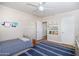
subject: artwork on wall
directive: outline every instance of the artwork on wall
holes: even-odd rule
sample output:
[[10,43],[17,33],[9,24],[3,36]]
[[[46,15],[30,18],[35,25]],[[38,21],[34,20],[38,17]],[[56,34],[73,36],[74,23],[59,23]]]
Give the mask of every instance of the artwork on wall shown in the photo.
[[2,25],[6,27],[17,27],[18,23],[17,22],[13,22],[6,21],[2,22],[1,26]]
[[53,25],[49,26],[50,30],[49,28],[49,34],[58,35],[58,25]]

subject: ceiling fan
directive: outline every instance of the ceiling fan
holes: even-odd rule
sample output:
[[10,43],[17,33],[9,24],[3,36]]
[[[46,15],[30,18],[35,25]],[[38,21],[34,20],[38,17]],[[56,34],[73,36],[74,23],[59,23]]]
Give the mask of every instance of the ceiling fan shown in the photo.
[[46,2],[39,2],[39,3],[35,5],[36,4],[29,3],[25,4],[33,7],[34,7],[40,11],[44,11],[45,9],[44,4],[45,6]]

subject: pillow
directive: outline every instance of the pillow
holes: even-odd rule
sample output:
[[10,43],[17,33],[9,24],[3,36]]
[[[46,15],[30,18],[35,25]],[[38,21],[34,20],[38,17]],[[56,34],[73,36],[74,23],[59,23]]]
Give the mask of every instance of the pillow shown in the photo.
[[25,41],[29,41],[31,39],[25,38],[20,38],[21,40],[25,42]]

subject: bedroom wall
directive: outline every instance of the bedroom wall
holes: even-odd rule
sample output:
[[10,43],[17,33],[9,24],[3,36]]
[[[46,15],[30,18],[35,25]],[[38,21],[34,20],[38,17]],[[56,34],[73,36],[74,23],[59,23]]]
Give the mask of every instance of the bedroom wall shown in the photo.
[[[50,24],[54,25],[52,24],[58,24],[59,28],[58,26],[59,30],[59,35],[54,37],[52,36],[52,40],[50,41],[53,41],[63,43],[61,37],[62,37],[61,34],[61,22],[63,18],[70,17],[74,17],[75,22],[74,20],[75,27],[74,30],[75,34],[74,32],[74,37],[75,37],[79,38],[79,10],[75,10],[73,11],[61,13],[54,15],[46,17],[43,18],[43,21],[47,21],[48,25],[47,26]],[[71,42],[65,43],[66,44],[74,45],[74,40],[76,39],[71,40],[73,39],[69,39],[73,42],[69,43]],[[50,37],[51,37],[51,36],[47,35]],[[66,39],[65,41],[67,41]],[[56,38],[56,39],[55,40],[55,38]],[[48,38],[48,40],[49,40],[49,39]]]
[[79,11],[78,9],[75,15],[76,15],[75,19],[76,17],[75,26],[75,36],[78,41],[79,41]]
[[[79,10],[73,10],[75,11],[61,13],[54,15],[42,18],[40,18],[31,14],[26,13],[19,11],[18,10],[3,6],[4,5],[0,5],[0,22],[3,21],[15,21],[19,23],[17,27],[15,28],[10,28],[4,27],[0,25],[0,41],[8,40],[13,39],[20,37],[22,37],[24,35],[28,37],[29,38],[36,38],[36,23],[39,19],[41,22],[47,21],[48,26],[50,24],[58,24],[59,25],[59,29],[60,29],[61,19],[64,17],[70,16],[74,16],[75,22],[75,35],[76,39],[79,39]],[[56,42],[60,42],[63,43],[61,39],[60,30],[59,31],[59,35],[53,38],[57,38]],[[73,42],[72,46],[74,44]],[[56,40],[51,40],[54,41]]]
[[10,27],[5,27],[0,24],[0,41],[8,40],[18,38],[23,36],[24,35],[29,38],[36,38],[36,21],[41,18],[38,17],[27,13],[26,13],[19,11],[15,9],[10,8],[2,5],[0,5],[0,22],[5,21],[14,21],[18,22],[18,26],[14,28]]

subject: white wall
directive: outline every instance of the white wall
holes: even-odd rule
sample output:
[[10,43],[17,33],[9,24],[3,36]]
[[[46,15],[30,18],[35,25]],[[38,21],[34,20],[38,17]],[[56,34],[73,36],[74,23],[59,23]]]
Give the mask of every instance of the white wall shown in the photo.
[[30,38],[36,38],[36,22],[39,18],[39,17],[26,13],[19,11],[18,10],[7,7],[0,5],[0,21],[5,21],[3,20],[10,21],[17,21],[19,23],[17,27],[15,28],[10,28],[4,27],[0,25],[0,41],[2,41],[12,39],[18,38],[23,36],[24,35],[25,35]]
[[[75,25],[75,26],[74,30],[75,29],[74,33],[75,31],[74,38],[75,36],[79,37],[79,10],[75,10],[73,11],[61,13],[54,15],[46,17],[43,18],[43,21],[47,21],[49,26],[49,24],[50,24],[54,25],[52,24],[58,24],[59,26],[59,35],[55,37],[57,40],[54,40],[54,37],[52,37],[52,41],[54,41],[58,42],[63,43],[61,37],[61,22],[63,18],[68,17],[74,17],[75,23],[74,21]],[[74,45],[74,43],[73,43],[69,45]],[[65,44],[67,44],[66,42]],[[66,40],[65,39],[65,41],[66,41]]]
[[60,20],[64,17],[71,16],[73,16],[75,20],[75,35],[78,40],[79,38],[79,10],[76,10],[68,12],[58,14],[46,17],[42,18],[40,18],[36,16],[26,13],[19,11],[15,9],[10,8],[0,5],[0,21],[8,20],[9,21],[16,21],[20,24],[15,28],[7,28],[0,25],[0,41],[2,41],[10,39],[14,39],[19,37],[23,37],[21,36],[25,35],[30,38],[36,38],[36,23],[39,19],[41,22],[46,21],[47,21],[47,26],[50,24],[54,25],[52,24],[58,24],[59,26],[59,35],[53,38],[56,38],[58,40],[53,40],[51,41],[62,42],[60,32],[61,32],[60,28],[61,30],[60,24],[61,26],[61,21],[63,20]]

